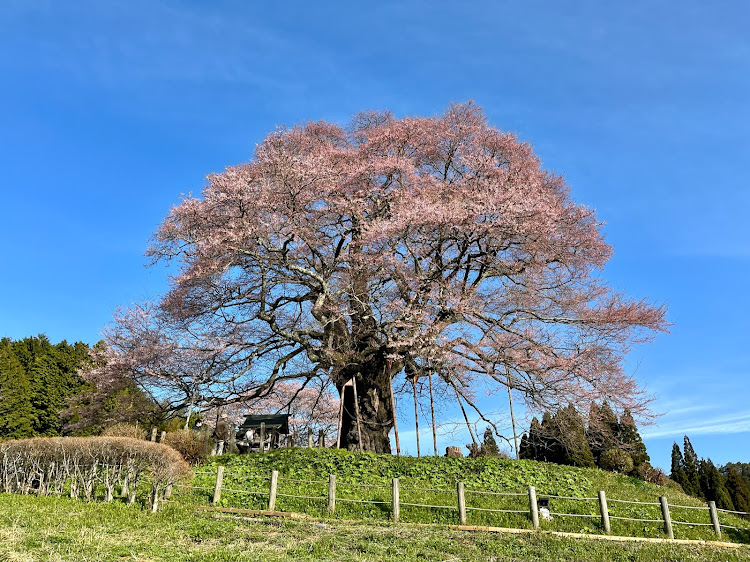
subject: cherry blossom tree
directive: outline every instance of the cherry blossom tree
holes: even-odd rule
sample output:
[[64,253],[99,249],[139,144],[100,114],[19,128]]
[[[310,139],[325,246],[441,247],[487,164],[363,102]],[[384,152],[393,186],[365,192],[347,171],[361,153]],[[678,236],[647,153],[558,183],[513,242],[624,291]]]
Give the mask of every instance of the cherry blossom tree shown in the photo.
[[[600,274],[611,253],[593,211],[574,202],[562,177],[544,170],[530,145],[488,125],[481,110],[473,102],[450,106],[442,116],[398,119],[387,112],[359,114],[346,128],[322,121],[272,132],[256,149],[251,161],[210,176],[200,198],[189,196],[173,209],[157,232],[149,252],[153,259],[177,262],[179,273],[151,316],[164,323],[156,332],[171,334],[166,348],[197,354],[197,362],[185,372],[205,376],[209,388],[226,387],[244,400],[265,396],[281,381],[328,379],[340,390],[352,379],[357,397],[345,394],[342,446],[390,453],[389,432],[393,426],[392,379],[399,374],[415,379],[432,372],[464,402],[473,406],[471,389],[483,384],[505,392],[508,386],[531,407],[548,409],[605,400],[636,415],[646,412],[648,397],[621,365],[628,349],[665,329],[665,309],[611,290]],[[130,332],[116,347],[128,356],[129,370],[169,374],[173,353],[155,354]]]

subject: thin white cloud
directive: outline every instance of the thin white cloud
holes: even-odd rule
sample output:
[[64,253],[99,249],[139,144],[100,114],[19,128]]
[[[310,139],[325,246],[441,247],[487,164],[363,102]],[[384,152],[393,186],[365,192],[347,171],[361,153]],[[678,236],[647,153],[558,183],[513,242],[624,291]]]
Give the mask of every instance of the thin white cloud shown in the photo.
[[750,412],[742,412],[742,413],[725,416],[720,416],[699,420],[670,420],[642,432],[644,438],[653,438],[689,435],[708,435],[731,434],[750,432]]

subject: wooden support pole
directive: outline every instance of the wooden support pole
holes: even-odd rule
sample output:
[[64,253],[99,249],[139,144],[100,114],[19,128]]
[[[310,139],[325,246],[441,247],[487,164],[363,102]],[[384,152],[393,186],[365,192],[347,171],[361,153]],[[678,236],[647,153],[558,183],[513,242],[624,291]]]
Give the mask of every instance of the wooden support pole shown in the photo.
[[664,529],[669,539],[674,539],[674,536],[667,498],[665,496],[661,496],[659,499],[661,506],[661,510],[664,522]]
[[430,371],[429,376],[429,385],[430,403],[433,439],[434,455],[438,456],[437,442],[436,435],[436,426],[434,404],[433,389],[432,378],[432,374]]
[[355,411],[357,426],[359,450],[361,452],[363,451],[362,436],[361,430],[360,411],[359,407],[357,390],[356,381],[356,376],[352,380],[352,384],[354,393]]
[[721,530],[716,507],[715,501],[709,501],[708,504],[711,522],[713,526],[716,535],[718,539],[721,539]]
[[215,485],[213,499],[212,503],[216,504],[220,501],[221,495],[221,490],[223,479],[224,470],[224,466],[220,466],[217,468],[217,472]]
[[607,534],[611,534],[611,529],[607,503],[605,491],[601,490],[598,494],[599,503],[603,530]]
[[511,389],[512,389],[511,382],[510,373],[506,365],[506,372],[507,388],[509,400],[509,404],[512,426],[515,457],[518,461],[518,439],[517,434],[514,414],[513,407],[513,403]]
[[466,525],[467,521],[467,515],[466,510],[465,499],[464,482],[457,482],[457,495],[459,518],[459,523],[462,525]]
[[393,478],[392,483],[392,511],[393,521],[398,522],[400,514],[400,505],[399,482],[399,478]]
[[261,421],[260,428],[260,452],[264,453],[265,452],[266,430],[265,423]]
[[341,435],[343,419],[344,402],[346,391],[347,386],[348,385],[344,384],[340,391],[339,410],[338,422],[337,427],[337,432],[336,449],[341,448]]
[[319,429],[318,442],[318,447],[320,448],[324,448],[325,446],[325,433],[323,429]]
[[150,437],[151,442],[156,442],[157,434],[158,430],[155,426],[154,428],[153,426],[151,434],[151,439]]
[[416,377],[412,379],[414,404],[415,418],[416,447],[417,449],[417,457],[421,457],[420,450],[420,442],[418,417],[418,400],[416,386]]
[[160,443],[164,443],[165,441],[166,431],[162,430],[160,435],[159,442]]
[[307,447],[309,448],[313,448],[313,431],[311,427],[308,427],[307,434]]
[[529,507],[532,524],[534,529],[539,529],[539,517],[535,486],[528,486]]
[[278,482],[278,471],[273,470],[271,474],[270,487],[269,494],[268,511],[275,511],[276,506],[276,502]]
[[396,409],[395,398],[393,388],[392,378],[390,378],[390,372],[389,375],[390,393],[391,405],[393,416],[394,430],[396,445],[396,453],[399,458],[401,453],[400,446],[399,435],[397,422]]
[[328,509],[327,507],[329,513],[335,513],[336,482],[336,478],[335,474],[329,474],[328,489]]

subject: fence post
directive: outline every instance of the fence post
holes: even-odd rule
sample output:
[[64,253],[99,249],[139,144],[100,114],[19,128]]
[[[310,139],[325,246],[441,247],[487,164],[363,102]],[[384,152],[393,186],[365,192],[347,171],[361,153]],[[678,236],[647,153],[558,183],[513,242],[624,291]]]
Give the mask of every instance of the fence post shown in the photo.
[[275,511],[276,505],[276,501],[278,482],[278,471],[273,470],[271,474],[270,487],[269,496],[268,511]]
[[722,538],[721,537],[721,531],[715,501],[709,501],[708,506],[710,514],[710,518],[713,525],[714,531],[718,539]]
[[318,447],[320,448],[324,448],[325,446],[325,434],[323,429],[319,429],[318,442]]
[[607,504],[606,495],[604,490],[600,490],[598,493],[599,504],[602,522],[602,526],[606,534],[611,534],[611,530]]
[[313,446],[313,431],[311,427],[308,427],[308,448],[312,448]]
[[528,486],[529,505],[530,513],[531,518],[534,530],[539,528],[539,518],[537,501],[535,487],[533,486]]
[[464,526],[467,522],[466,509],[465,500],[464,483],[462,482],[457,482],[457,494],[459,517],[459,523]]
[[151,437],[151,442],[156,442],[157,433],[158,429],[155,427],[152,428]]
[[398,522],[400,514],[400,509],[399,486],[399,478],[393,478],[392,483],[392,513],[394,522]]
[[664,520],[664,529],[669,539],[674,539],[674,535],[669,510],[668,501],[666,496],[660,496],[659,499],[661,506],[662,515]]
[[160,443],[164,443],[166,434],[166,432],[167,431],[163,430],[160,435],[159,442]]
[[220,501],[221,495],[221,490],[223,479],[224,470],[224,466],[218,466],[217,471],[215,487],[214,492],[213,499],[212,503],[216,504]]
[[328,513],[334,513],[335,509],[335,499],[336,479],[335,474],[329,474],[328,491]]
[[265,451],[266,430],[265,423],[261,421],[260,430],[260,452],[264,453]]

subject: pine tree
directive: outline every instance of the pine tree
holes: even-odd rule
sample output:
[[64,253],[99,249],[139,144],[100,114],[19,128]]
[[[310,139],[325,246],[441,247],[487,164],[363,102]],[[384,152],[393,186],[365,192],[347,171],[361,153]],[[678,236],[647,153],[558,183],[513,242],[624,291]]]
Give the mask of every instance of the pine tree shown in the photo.
[[14,353],[9,340],[5,339],[0,343],[0,437],[7,439],[27,438],[33,435],[33,427],[34,421],[31,399],[31,388],[22,364]]
[[735,509],[735,510],[750,513],[750,490],[741,475],[735,469],[730,469],[727,474],[726,484],[726,488],[730,496]]
[[689,490],[682,486],[686,493],[698,497],[702,497],[698,471],[698,464],[699,460],[687,435],[684,436],[683,457],[683,469],[685,476],[685,481]]

